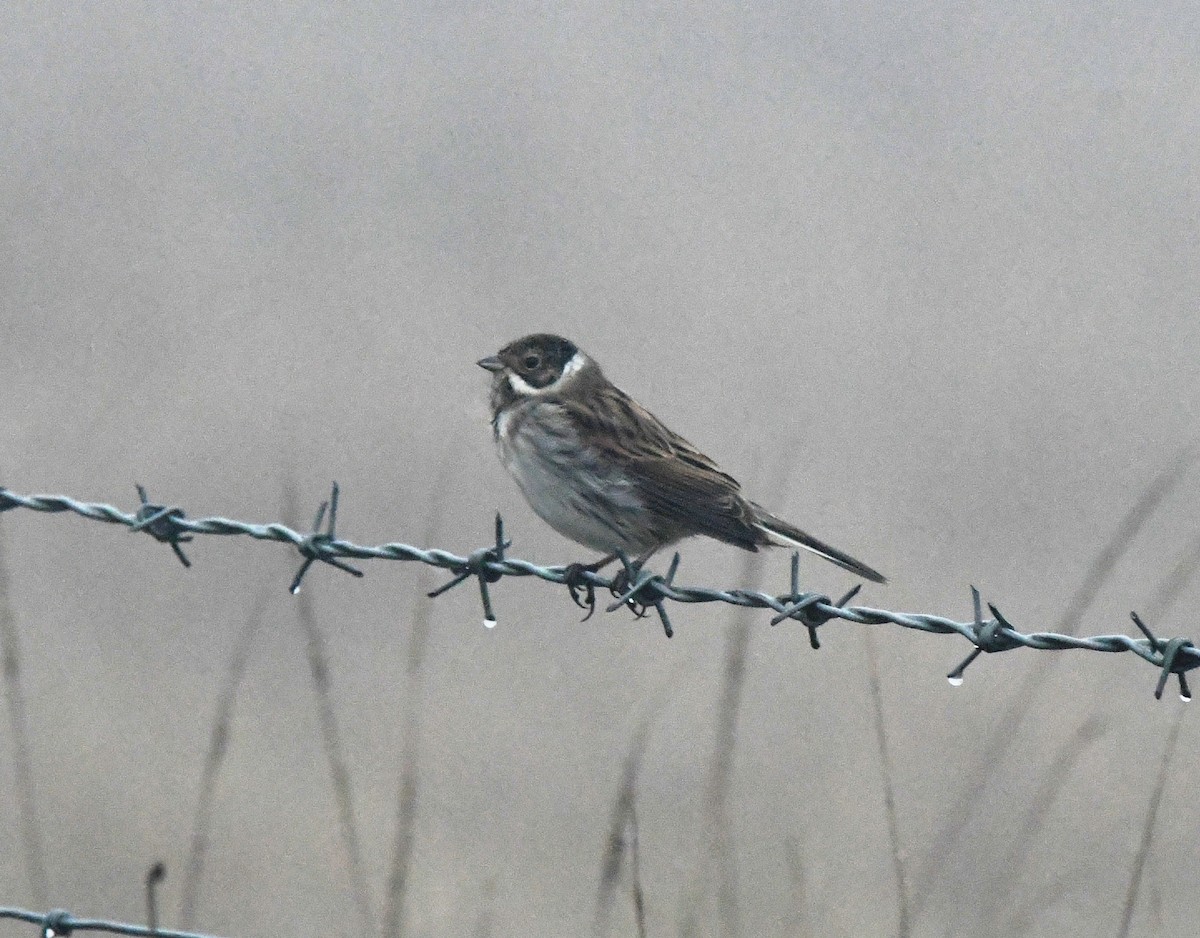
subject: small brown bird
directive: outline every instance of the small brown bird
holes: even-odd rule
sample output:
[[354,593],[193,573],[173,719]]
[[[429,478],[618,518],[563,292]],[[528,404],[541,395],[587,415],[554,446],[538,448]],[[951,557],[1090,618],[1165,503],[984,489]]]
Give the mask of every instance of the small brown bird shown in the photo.
[[559,533],[607,556],[587,569],[599,569],[620,551],[643,560],[655,551],[689,536],[705,535],[751,551],[767,545],[802,547],[870,581],[885,583],[884,576],[858,560],[778,518],[742,495],[739,483],[607,379],[597,364],[569,340],[550,334],[534,334],[515,341],[477,364],[492,373],[492,426],[501,461],[518,484],[533,510]]

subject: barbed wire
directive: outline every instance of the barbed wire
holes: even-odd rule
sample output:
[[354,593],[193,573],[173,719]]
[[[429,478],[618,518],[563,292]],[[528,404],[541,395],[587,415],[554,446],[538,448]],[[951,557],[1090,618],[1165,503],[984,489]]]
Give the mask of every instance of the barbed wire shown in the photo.
[[1200,650],[1187,638],[1158,639],[1134,612],[1131,617],[1144,639],[1121,634],[1080,637],[1047,632],[1021,633],[989,602],[990,619],[983,619],[979,592],[972,586],[973,619],[961,622],[944,617],[846,605],[860,591],[858,586],[835,601],[822,593],[800,590],[799,553],[792,554],[790,590],[776,595],[753,590],[680,586],[674,582],[681,558],[676,552],[664,577],[622,555],[618,573],[611,578],[577,564],[549,567],[506,556],[509,546],[500,514],[496,515],[494,543],[462,557],[441,549],[424,549],[397,542],[365,547],[336,537],[339,489],[335,481],[329,499],[320,504],[310,533],[300,533],[278,523],[255,524],[220,517],[188,518],[182,508],[151,502],[143,486],[136,486],[141,504],[132,515],[107,504],[82,502],[63,495],[20,495],[0,486],[0,513],[17,508],[48,513],[70,512],[89,519],[121,525],[168,545],[186,568],[192,565],[180,546],[193,540],[195,535],[235,535],[290,544],[299,551],[303,561],[288,590],[296,594],[313,563],[321,562],[360,578],[364,573],[344,560],[382,559],[418,562],[450,571],[452,579],[428,595],[436,597],[473,578],[478,582],[485,627],[497,624],[488,586],[505,577],[534,577],[567,587],[573,600],[591,616],[596,607],[596,589],[606,590],[616,598],[605,611],[626,607],[642,618],[653,608],[668,638],[675,632],[665,603],[718,603],[773,610],[772,626],[795,619],[808,630],[811,648],[819,649],[818,628],[835,620],[871,625],[893,625],[934,634],[957,634],[975,646],[968,656],[946,676],[952,684],[961,685],[966,668],[984,653],[994,654],[1022,647],[1040,650],[1084,650],[1109,653],[1131,652],[1160,671],[1154,695],[1161,699],[1169,675],[1177,676],[1181,700],[1192,699],[1185,672],[1200,666]]
[[142,926],[106,920],[78,918],[65,910],[57,909],[44,913],[39,913],[13,907],[0,907],[0,919],[9,919],[27,922],[39,926],[41,938],[64,938],[75,932],[90,931],[132,936],[148,936],[152,938],[213,938],[213,936],[164,928]]

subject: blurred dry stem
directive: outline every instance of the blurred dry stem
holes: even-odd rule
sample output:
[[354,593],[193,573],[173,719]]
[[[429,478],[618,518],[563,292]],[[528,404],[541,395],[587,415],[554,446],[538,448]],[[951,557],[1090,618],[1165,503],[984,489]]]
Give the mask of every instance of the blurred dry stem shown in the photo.
[[266,612],[270,592],[264,588],[254,602],[239,632],[227,666],[225,680],[218,697],[208,748],[202,765],[198,797],[188,855],[181,886],[180,920],[184,928],[193,928],[209,845],[217,786],[231,737],[234,708],[256,637]]
[[911,915],[905,856],[901,845],[895,798],[894,772],[887,734],[878,661],[873,632],[869,630],[863,634],[868,666],[868,680],[880,767],[891,857],[895,880],[897,899],[897,926],[899,938],[908,938],[911,934]]
[[13,748],[12,768],[17,799],[17,810],[23,856],[30,893],[34,901],[42,908],[48,903],[48,889],[44,847],[39,821],[28,735],[28,718],[22,681],[17,621],[11,598],[5,547],[5,528],[0,523],[0,659]]
[[594,938],[604,938],[609,932],[609,922],[616,890],[627,858],[635,927],[640,938],[644,938],[646,933],[644,888],[641,881],[639,833],[636,810],[636,790],[650,725],[650,718],[645,718],[635,733],[623,766],[621,781],[613,807],[601,867],[601,873],[593,931]]
[[[424,684],[423,664],[431,630],[432,602],[423,588],[417,594],[412,604],[407,655],[402,751],[392,860],[385,891],[382,927],[383,938],[400,938],[405,932],[405,903],[409,890],[419,794],[419,778],[422,738]],[[424,539],[428,543],[437,540],[444,515],[444,502],[453,463],[451,450],[447,452],[431,492]]]
[[1122,910],[1122,918],[1118,934],[1119,938],[1128,938],[1151,847],[1158,814],[1183,720],[1183,711],[1178,711],[1175,717],[1164,748],[1155,785],[1152,791],[1140,842],[1133,863],[1128,891]]

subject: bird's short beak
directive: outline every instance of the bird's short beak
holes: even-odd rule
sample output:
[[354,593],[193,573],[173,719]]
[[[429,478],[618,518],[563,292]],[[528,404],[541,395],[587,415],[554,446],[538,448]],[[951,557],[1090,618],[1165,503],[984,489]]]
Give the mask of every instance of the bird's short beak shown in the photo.
[[490,372],[496,373],[503,370],[505,367],[504,363],[496,356],[490,356],[479,360],[477,363],[478,366]]

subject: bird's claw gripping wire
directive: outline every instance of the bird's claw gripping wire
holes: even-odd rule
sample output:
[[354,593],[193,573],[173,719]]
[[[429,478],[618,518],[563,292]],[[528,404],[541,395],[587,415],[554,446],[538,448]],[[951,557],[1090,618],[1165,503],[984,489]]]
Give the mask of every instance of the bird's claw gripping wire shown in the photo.
[[194,540],[192,536],[184,534],[184,529],[179,526],[177,522],[186,516],[182,508],[150,503],[145,487],[136,483],[136,489],[141,503],[135,515],[136,521],[128,528],[132,532],[144,531],[162,543],[167,543],[185,568],[190,568],[191,562],[178,545]]
[[563,567],[563,581],[567,588],[572,601],[581,609],[586,609],[586,614],[580,622],[587,622],[595,612],[596,606],[595,586],[585,577],[589,573],[595,573],[595,564],[583,564],[575,562]]
[[[321,503],[315,517],[311,532],[295,547],[305,559],[289,587],[289,591],[294,595],[299,593],[303,579],[314,562],[320,561],[359,578],[363,577],[364,572],[340,560],[330,552],[329,547],[336,539],[336,525],[339,496],[339,486],[335,480],[332,484],[330,499]],[[328,509],[329,520],[328,527],[323,533],[320,529]]]
[[447,592],[474,575],[478,580],[484,613],[485,624],[493,625],[497,622],[491,602],[488,585],[502,579],[503,573],[491,568],[492,564],[502,563],[504,559],[504,552],[513,542],[505,539],[502,516],[497,512],[495,520],[495,540],[493,546],[476,550],[454,569],[454,575],[451,580],[427,594],[429,598],[435,598]]
[[562,581],[567,587],[573,602],[581,609],[586,609],[587,613],[581,621],[586,622],[594,614],[596,606],[595,589],[596,583],[588,576],[595,574],[617,558],[617,554],[609,554],[589,564],[574,562],[562,567]]
[[673,637],[673,627],[663,601],[680,566],[680,554],[675,552],[666,577],[655,574],[645,569],[643,562],[637,561],[631,562],[623,552],[617,554],[623,568],[614,577],[609,589],[616,600],[605,609],[609,613],[625,605],[639,618],[645,617],[653,606],[660,619],[667,639]]

